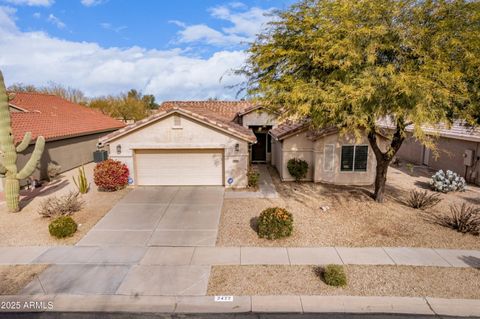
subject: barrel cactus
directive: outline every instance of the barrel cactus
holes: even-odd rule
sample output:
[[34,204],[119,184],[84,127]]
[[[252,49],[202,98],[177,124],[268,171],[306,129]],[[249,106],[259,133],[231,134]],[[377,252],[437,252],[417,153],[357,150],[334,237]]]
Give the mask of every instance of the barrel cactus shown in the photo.
[[20,186],[19,181],[27,178],[32,175],[36,168],[44,150],[45,140],[41,136],[37,138],[34,150],[31,157],[23,168],[19,170],[16,163],[17,159],[17,153],[23,151],[29,146],[31,139],[31,133],[26,133],[21,142],[16,147],[14,143],[14,138],[11,125],[11,119],[9,109],[8,96],[6,90],[2,73],[0,71],[0,176],[5,178],[5,198],[9,212],[15,212],[19,211],[19,194]]
[[465,189],[466,182],[464,178],[460,176],[456,173],[449,170],[445,172],[442,170],[440,170],[434,174],[431,179],[430,183],[432,190],[445,193],[452,191],[464,191]]

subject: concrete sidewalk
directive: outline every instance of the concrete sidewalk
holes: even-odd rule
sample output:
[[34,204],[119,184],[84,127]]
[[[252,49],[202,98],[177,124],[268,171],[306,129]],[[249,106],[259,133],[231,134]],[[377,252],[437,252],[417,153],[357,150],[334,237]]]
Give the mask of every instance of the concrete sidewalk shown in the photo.
[[33,246],[31,247],[0,247],[0,264],[88,264],[159,265],[163,266],[186,265],[200,266],[205,265],[313,265],[336,264],[373,265],[394,265],[480,268],[480,250],[434,249],[430,248],[374,247],[356,248],[344,247],[305,247],[301,248],[285,247],[155,247],[133,246],[71,246],[43,247]]
[[[14,312],[110,312],[171,314],[176,313],[211,313],[300,313],[355,313],[372,314],[376,313],[393,314],[408,314],[438,316],[480,316],[480,300],[456,299],[447,299],[424,297],[328,296],[231,296],[231,301],[216,301],[214,296],[182,296],[178,297],[170,296],[136,296],[114,295],[59,295],[27,296],[0,296],[0,302],[10,303],[19,302],[20,307],[13,309],[0,310],[0,314],[7,311]],[[32,301],[37,301],[32,307]]]
[[155,247],[133,246],[72,246],[68,247],[18,247],[0,248],[0,264],[49,264],[50,266],[33,280],[23,289],[22,294],[33,296],[59,294],[153,296],[206,296],[210,273],[212,265],[313,265],[336,264],[430,266],[447,267],[480,267],[480,251],[472,250],[455,250],[416,248],[377,248],[373,247],[361,248],[331,247],[306,248],[264,247]]

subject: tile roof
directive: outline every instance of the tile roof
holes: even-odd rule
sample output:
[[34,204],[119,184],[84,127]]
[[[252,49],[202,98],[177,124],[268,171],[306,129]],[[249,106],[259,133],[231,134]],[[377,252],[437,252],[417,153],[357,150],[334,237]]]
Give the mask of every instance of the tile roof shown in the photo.
[[[451,127],[444,123],[440,123],[434,126],[435,127],[429,126],[422,127],[426,134],[437,135],[444,137],[456,139],[472,141],[476,142],[480,142],[480,127],[473,127],[469,126],[463,121],[458,120],[453,122]],[[380,127],[389,129],[393,128],[393,125],[389,119],[385,118],[378,121],[377,123]],[[413,124],[406,127],[406,131],[412,132],[414,128]]]
[[188,109],[194,112],[202,112],[209,111],[213,114],[218,118],[223,118],[229,121],[234,121],[237,115],[238,114],[243,112],[246,110],[256,106],[252,102],[246,101],[221,101],[213,100],[211,101],[166,101],[161,104],[159,109],[160,111],[167,110],[174,108],[179,108]]
[[331,126],[319,129],[313,130],[309,125],[309,120],[306,119],[301,121],[296,121],[288,120],[270,131],[271,135],[278,140],[282,140],[297,133],[302,132],[308,129],[307,138],[312,140],[316,140],[322,137],[336,133],[339,131],[337,127]]
[[323,137],[337,133],[340,130],[336,127],[334,126],[330,126],[328,127],[327,127],[315,130],[312,130],[308,132],[307,137],[308,138],[314,141]]
[[183,105],[182,107],[177,107],[173,106],[168,108],[160,108],[160,111],[144,119],[103,137],[100,140],[101,143],[106,143],[122,136],[169,115],[173,113],[179,113],[191,118],[198,120],[204,123],[215,127],[221,130],[241,138],[250,142],[256,142],[256,138],[252,131],[209,110],[199,107],[191,107]]
[[125,127],[124,123],[107,116],[96,110],[70,102],[54,95],[35,93],[15,93],[14,98],[8,102],[13,107],[23,111],[17,112],[10,112],[13,132],[15,138],[15,142],[21,141],[26,132],[32,132],[32,142],[39,136],[44,136],[46,140],[53,140],[110,131]]
[[294,121],[288,120],[283,123],[279,125],[275,128],[270,131],[270,135],[271,135],[278,140],[282,140],[289,136],[298,132],[300,132],[307,129],[308,127],[308,121],[305,120],[301,121]]

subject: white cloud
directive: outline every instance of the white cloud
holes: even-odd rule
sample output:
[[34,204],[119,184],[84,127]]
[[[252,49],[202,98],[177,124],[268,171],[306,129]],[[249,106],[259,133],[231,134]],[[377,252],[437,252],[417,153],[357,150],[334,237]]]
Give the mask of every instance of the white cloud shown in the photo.
[[32,16],[37,19],[41,18],[41,13],[37,12],[34,12]]
[[200,42],[215,45],[222,45],[239,44],[248,40],[247,38],[233,34],[224,34],[203,24],[199,24],[195,25],[187,26],[182,30],[178,32],[181,37],[180,42],[185,43]]
[[147,49],[135,46],[130,48],[102,47],[96,43],[68,41],[52,37],[43,32],[22,32],[15,25],[14,10],[0,7],[0,68],[3,72],[8,85],[19,82],[44,85],[52,81],[83,90],[89,96],[116,94],[134,87],[148,94],[154,94],[159,101],[170,99],[205,99],[211,97],[217,97],[221,99],[235,99],[236,90],[225,87],[242,82],[242,77],[227,74],[229,70],[241,67],[246,57],[242,51],[219,51],[206,58],[188,56],[182,49],[163,50]]
[[125,26],[119,26],[117,27],[112,25],[112,24],[105,22],[101,23],[100,22],[100,26],[105,29],[111,31],[118,33],[128,28]]
[[101,4],[107,1],[105,0],[81,0],[81,4],[88,7],[96,6]]
[[52,5],[55,1],[53,0],[6,0],[7,3],[10,3],[14,5],[18,5],[37,6],[43,6],[47,7]]
[[14,14],[16,13],[16,9],[10,7],[6,7],[0,6],[0,35],[2,35],[2,31],[10,33],[14,33],[18,30],[17,29],[14,19]]
[[232,2],[227,5],[215,7],[210,10],[211,15],[215,18],[229,22],[232,26],[223,28],[219,30],[214,29],[204,24],[188,25],[180,21],[170,21],[183,29],[178,32],[179,38],[178,42],[185,43],[196,43],[203,42],[208,44],[221,46],[230,45],[239,45],[244,43],[253,41],[256,35],[272,18],[267,15],[272,9],[265,10],[254,6],[246,11],[246,6],[240,2]]
[[66,26],[64,22],[54,15],[52,14],[50,14],[47,19],[47,21],[48,21],[54,25],[58,28],[60,29],[64,29]]

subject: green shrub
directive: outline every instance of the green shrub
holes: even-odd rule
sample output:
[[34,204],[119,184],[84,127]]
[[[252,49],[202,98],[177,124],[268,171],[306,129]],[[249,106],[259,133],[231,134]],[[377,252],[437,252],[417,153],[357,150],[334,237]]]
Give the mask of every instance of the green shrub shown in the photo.
[[260,238],[266,238],[271,240],[290,236],[293,230],[293,215],[283,208],[275,207],[272,208],[268,208],[262,211],[258,219],[258,234]]
[[326,284],[332,286],[338,287],[345,286],[347,283],[347,278],[343,267],[344,266],[331,264],[326,266],[323,271],[323,278]]
[[291,176],[294,177],[297,182],[306,177],[306,175],[308,171],[308,163],[305,161],[300,159],[294,158],[289,160],[287,164],[287,168]]
[[49,223],[49,231],[52,236],[59,238],[63,238],[71,236],[76,232],[77,228],[77,223],[69,216],[61,216]]
[[258,185],[260,174],[256,171],[250,168],[247,174],[248,182],[248,187],[255,188],[259,187],[258,186]]
[[440,194],[434,193],[430,193],[430,194],[426,191],[418,191],[414,189],[410,191],[409,196],[407,200],[407,204],[411,207],[417,209],[427,209],[436,206],[441,200],[441,198],[439,198]]

